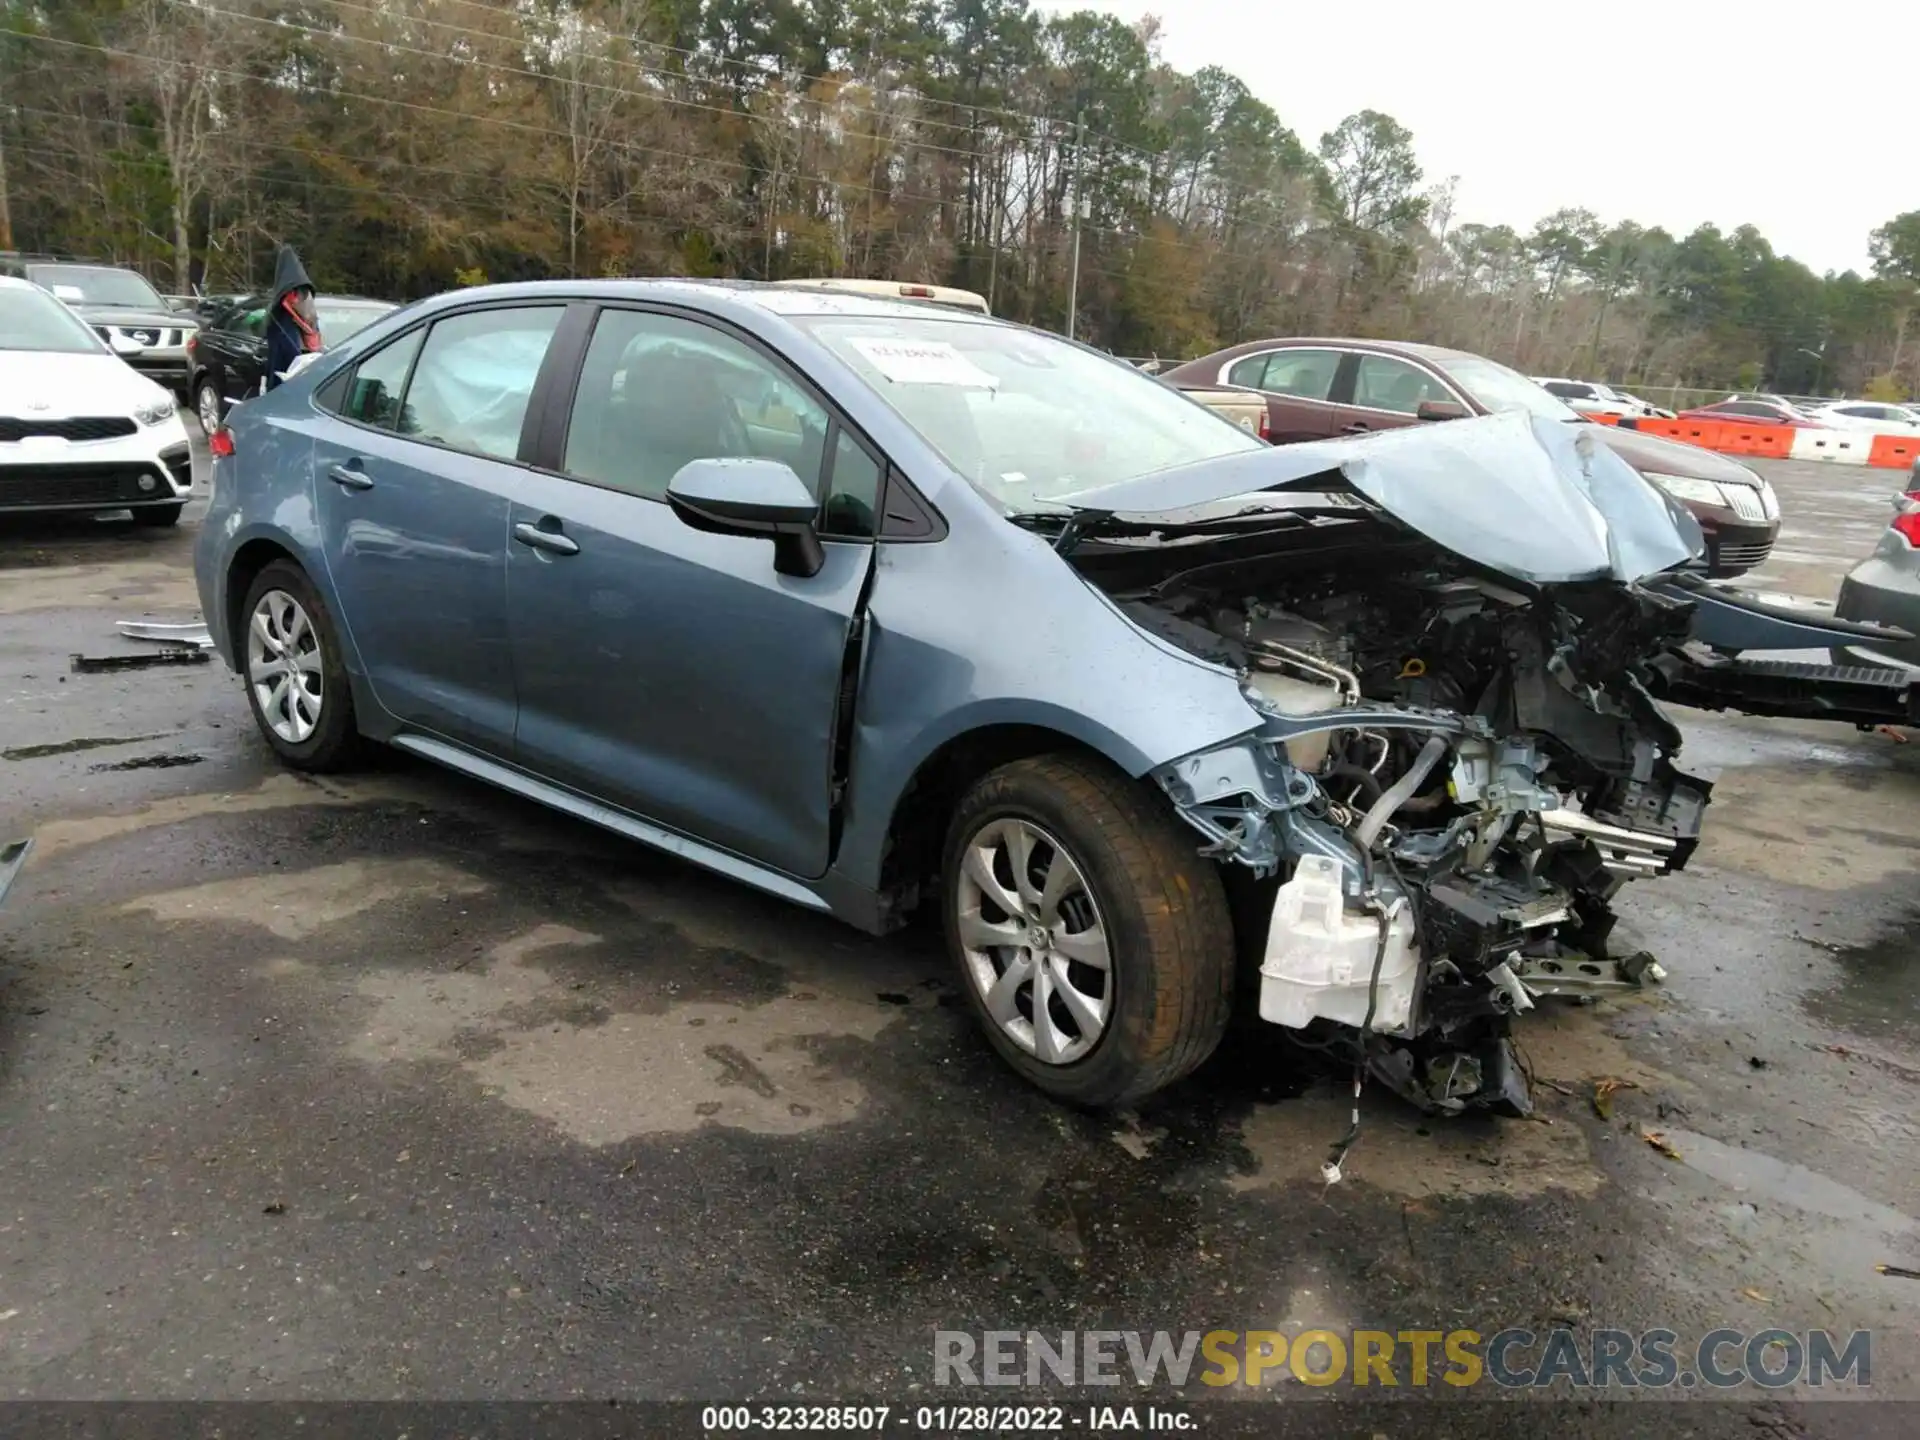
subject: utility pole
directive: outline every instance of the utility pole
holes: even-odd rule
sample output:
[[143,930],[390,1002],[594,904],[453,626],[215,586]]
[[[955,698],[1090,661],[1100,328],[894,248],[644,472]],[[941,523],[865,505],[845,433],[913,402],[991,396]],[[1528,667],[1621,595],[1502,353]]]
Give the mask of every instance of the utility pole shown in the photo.
[[1081,220],[1085,207],[1081,190],[1082,154],[1084,147],[1084,110],[1077,113],[1075,125],[1075,141],[1069,199],[1072,232],[1066,336],[1070,340],[1074,338],[1077,318],[1077,296],[1081,235]]

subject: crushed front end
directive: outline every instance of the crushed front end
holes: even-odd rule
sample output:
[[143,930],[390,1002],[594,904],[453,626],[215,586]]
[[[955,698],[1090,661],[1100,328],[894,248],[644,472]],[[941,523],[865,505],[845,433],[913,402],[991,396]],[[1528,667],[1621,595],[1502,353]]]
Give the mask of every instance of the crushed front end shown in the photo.
[[1360,512],[1220,548],[1176,549],[1185,567],[1138,586],[1146,554],[1123,539],[1075,559],[1139,626],[1195,654],[1235,669],[1262,723],[1252,734],[1164,765],[1152,775],[1216,861],[1260,876],[1267,933],[1259,941],[1261,1016],[1362,1061],[1371,1075],[1429,1112],[1481,1107],[1522,1114],[1530,1107],[1508,1027],[1543,996],[1591,994],[1659,977],[1648,958],[1610,956],[1611,900],[1625,881],[1680,869],[1694,849],[1710,786],[1674,768],[1681,734],[1647,694],[1646,664],[1686,637],[1688,603],[1618,580],[1538,585],[1512,582]]

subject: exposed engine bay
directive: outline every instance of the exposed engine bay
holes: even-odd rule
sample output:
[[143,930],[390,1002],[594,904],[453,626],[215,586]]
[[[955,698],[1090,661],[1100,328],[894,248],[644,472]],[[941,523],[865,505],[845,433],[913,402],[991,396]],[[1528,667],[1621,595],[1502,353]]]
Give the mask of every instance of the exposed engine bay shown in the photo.
[[1260,966],[1260,1014],[1312,1043],[1351,1053],[1371,1075],[1430,1112],[1482,1107],[1523,1115],[1531,1104],[1508,1034],[1511,1021],[1545,995],[1581,995],[1634,986],[1662,973],[1647,957],[1610,958],[1611,900],[1626,880],[1678,870],[1693,852],[1710,787],[1673,767],[1682,736],[1648,693],[1648,664],[1687,639],[1688,601],[1617,580],[1535,585],[1484,570],[1374,514],[1296,515],[1254,535],[1108,538],[1076,549],[1071,561],[1141,628],[1200,658],[1234,669],[1263,723],[1251,736],[1165,765],[1153,775],[1217,861],[1250,868],[1273,892]]

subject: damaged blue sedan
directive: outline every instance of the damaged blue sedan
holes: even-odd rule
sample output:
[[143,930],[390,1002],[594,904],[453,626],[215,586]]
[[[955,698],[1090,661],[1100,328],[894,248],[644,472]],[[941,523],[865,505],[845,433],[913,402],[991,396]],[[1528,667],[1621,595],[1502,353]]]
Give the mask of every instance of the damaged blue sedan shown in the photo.
[[1652,698],[1664,666],[1683,662],[1690,602],[1647,582],[1697,554],[1698,527],[1603,446],[1526,416],[1500,416],[1276,450],[1130,367],[1036,330],[904,302],[716,282],[592,281],[468,289],[398,311],[235,411],[214,438],[213,497],[196,556],[203,611],[269,745],[294,768],[336,770],[367,740],[405,749],[876,933],[935,906],[960,987],[1005,1062],[1054,1097],[1088,1106],[1129,1103],[1189,1073],[1214,1050],[1237,1007],[1336,1048],[1427,1110],[1526,1109],[1508,1027],[1542,995],[1634,983],[1646,972],[1608,959],[1609,902],[1624,882],[1680,867],[1694,846],[1709,787],[1674,768],[1681,735]]

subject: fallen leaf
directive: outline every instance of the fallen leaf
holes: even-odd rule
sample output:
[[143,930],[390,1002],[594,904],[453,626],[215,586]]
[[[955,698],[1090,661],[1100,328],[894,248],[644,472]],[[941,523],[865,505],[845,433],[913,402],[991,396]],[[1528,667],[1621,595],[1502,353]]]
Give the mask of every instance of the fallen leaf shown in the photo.
[[1594,1111],[1599,1118],[1606,1120],[1612,1119],[1612,1097],[1617,1090],[1629,1088],[1638,1088],[1635,1082],[1614,1077],[1603,1077],[1595,1082],[1593,1091],[1592,1104]]
[[1893,1278],[1903,1278],[1920,1280],[1920,1271],[1900,1266],[1883,1263],[1878,1263],[1874,1268],[1877,1273]]
[[1668,1143],[1662,1132],[1653,1132],[1642,1130],[1640,1133],[1643,1140],[1666,1157],[1677,1161],[1682,1158],[1679,1152]]
[[1771,1303],[1769,1297],[1755,1289],[1749,1287],[1742,1289],[1739,1293],[1743,1296],[1758,1303]]
[[267,1204],[263,1207],[263,1214],[271,1216],[285,1215],[287,1208],[283,1201],[275,1201]]

